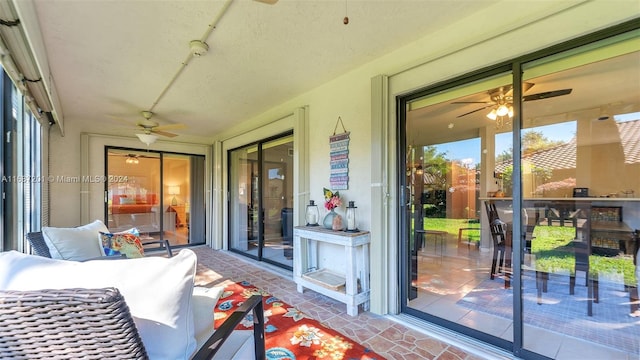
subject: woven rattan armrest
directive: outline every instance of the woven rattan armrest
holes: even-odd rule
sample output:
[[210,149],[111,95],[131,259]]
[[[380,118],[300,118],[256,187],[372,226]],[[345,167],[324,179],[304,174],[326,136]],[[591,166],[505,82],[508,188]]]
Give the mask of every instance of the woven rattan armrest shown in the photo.
[[101,289],[69,289],[22,291],[0,291],[0,359],[105,359],[148,359],[146,351],[124,298],[115,287]]
[[51,255],[48,247],[44,239],[42,232],[31,232],[26,234],[26,238],[30,244],[33,252],[36,255],[44,257],[51,258]]
[[[69,360],[74,359],[102,360],[106,358],[128,360],[148,359],[147,353],[124,298],[116,288],[88,289],[79,288],[75,289],[54,289],[23,291],[0,291],[0,360],[35,359]],[[254,341],[255,359],[265,360],[264,325],[262,295],[255,295],[250,298],[229,317],[195,355],[193,359],[211,359],[245,316],[252,312],[254,321]]]
[[266,356],[265,352],[264,331],[264,323],[263,298],[261,295],[253,295],[231,314],[206,342],[194,356],[191,360],[198,360],[211,359],[222,346],[224,342],[231,334],[240,323],[249,313],[253,313],[254,331],[254,347],[256,360],[264,360]]

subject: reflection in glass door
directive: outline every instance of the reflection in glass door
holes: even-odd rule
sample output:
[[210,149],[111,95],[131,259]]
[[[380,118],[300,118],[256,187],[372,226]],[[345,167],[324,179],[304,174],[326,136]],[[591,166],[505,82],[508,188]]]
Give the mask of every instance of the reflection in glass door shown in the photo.
[[107,198],[107,225],[111,232],[121,232],[136,227],[140,233],[141,240],[159,239],[164,238],[161,233],[160,215],[162,211],[161,186],[161,158],[159,153],[143,152],[129,150],[107,149],[107,173],[108,177]]
[[[568,353],[577,358],[637,359],[640,352],[640,315],[638,293],[640,270],[637,263],[640,222],[640,157],[636,156],[640,143],[640,82],[628,80],[640,74],[640,46],[623,41],[611,46],[556,56],[556,61],[543,60],[525,65],[523,80],[556,96],[543,101],[526,101],[523,105],[522,145],[523,235],[529,245],[525,247],[522,275],[524,325],[523,348],[550,357]],[[594,89],[592,84],[608,84],[606,96]],[[542,338],[553,338],[554,342],[540,342]]]
[[229,184],[229,248],[260,261],[269,262],[287,268],[293,267],[293,135],[288,135],[230,151],[229,156],[230,171]]
[[262,147],[262,185],[264,225],[263,232],[263,246],[262,259],[292,267],[293,263],[293,183],[292,179],[293,169],[293,155],[292,151],[293,137],[289,136],[264,143]]
[[[637,29],[633,35],[624,35],[522,64],[522,84],[511,85],[511,76],[489,79],[431,94],[417,94],[398,103],[406,112],[401,116],[400,151],[405,161],[399,180],[409,192],[401,204],[404,269],[402,311],[508,349],[526,359],[553,358],[635,359],[640,352],[639,301],[640,193],[640,137],[640,82],[628,80],[640,73],[640,49]],[[592,84],[607,84],[606,92]],[[521,87],[517,96],[512,90]]]
[[259,250],[258,235],[260,231],[259,214],[259,200],[258,183],[259,179],[258,160],[258,145],[251,146],[234,150],[229,153],[230,174],[229,183],[229,224],[228,228],[229,248],[255,258],[259,258]]
[[164,201],[163,214],[164,220],[165,238],[170,240],[171,244],[185,244],[189,243],[191,226],[192,190],[191,182],[192,163],[189,156],[176,154],[163,154],[163,177]]
[[[502,162],[512,155],[512,101],[511,76],[508,74],[489,79],[468,88],[457,88],[448,93],[422,96],[408,102],[404,128],[404,150],[405,168],[402,179],[406,193],[402,223],[407,227],[403,230],[406,265],[404,291],[406,304],[403,311],[439,324],[459,329],[465,327],[466,331],[494,344],[508,348],[513,337],[513,289],[511,285],[511,270],[508,265],[511,253],[509,239],[491,232],[488,218],[494,213],[488,205],[491,196],[508,196],[504,182],[506,177],[501,167]],[[488,304],[500,303],[500,313],[485,313]],[[499,219],[506,223],[512,215],[507,211],[498,214]]]

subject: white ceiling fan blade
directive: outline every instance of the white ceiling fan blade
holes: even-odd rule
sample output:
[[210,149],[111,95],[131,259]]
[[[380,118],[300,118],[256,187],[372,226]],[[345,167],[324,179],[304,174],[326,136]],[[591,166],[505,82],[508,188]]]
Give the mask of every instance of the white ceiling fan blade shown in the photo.
[[[109,116],[119,121],[130,125],[138,130],[142,134],[136,134],[137,136],[156,135],[172,138],[179,135],[164,130],[178,130],[187,128],[186,124],[169,124],[161,125],[151,118],[156,118],[155,114],[150,111],[141,111],[135,120],[126,120],[126,116],[111,114]],[[141,141],[147,142],[141,138]]]

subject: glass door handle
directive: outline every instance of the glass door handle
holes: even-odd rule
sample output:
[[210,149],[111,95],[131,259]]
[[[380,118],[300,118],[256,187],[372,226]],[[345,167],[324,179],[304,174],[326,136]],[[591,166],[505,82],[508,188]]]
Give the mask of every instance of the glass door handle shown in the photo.
[[411,205],[411,187],[407,185],[400,187],[401,197],[401,203],[404,203],[407,207]]

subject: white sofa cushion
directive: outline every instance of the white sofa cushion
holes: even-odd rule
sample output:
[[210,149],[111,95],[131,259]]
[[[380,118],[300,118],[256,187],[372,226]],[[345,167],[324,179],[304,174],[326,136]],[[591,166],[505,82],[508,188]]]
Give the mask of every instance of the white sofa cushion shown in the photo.
[[216,304],[224,290],[224,287],[212,287],[208,288],[196,286],[193,290],[193,305],[192,305],[194,321],[194,330],[198,350],[214,332],[214,312]]
[[188,249],[183,249],[173,258],[151,257],[135,259],[109,260],[96,260],[84,262],[65,261],[24,254],[14,251],[0,253],[0,290],[31,290],[44,289],[117,287],[123,295],[129,307],[150,359],[188,359],[196,349],[192,304],[192,293],[197,261],[195,253]]
[[98,236],[99,232],[110,232],[103,222],[99,220],[93,222],[79,227],[71,228],[43,227],[42,230],[43,237],[53,259],[76,260],[84,260],[99,257],[105,255],[100,245]]

